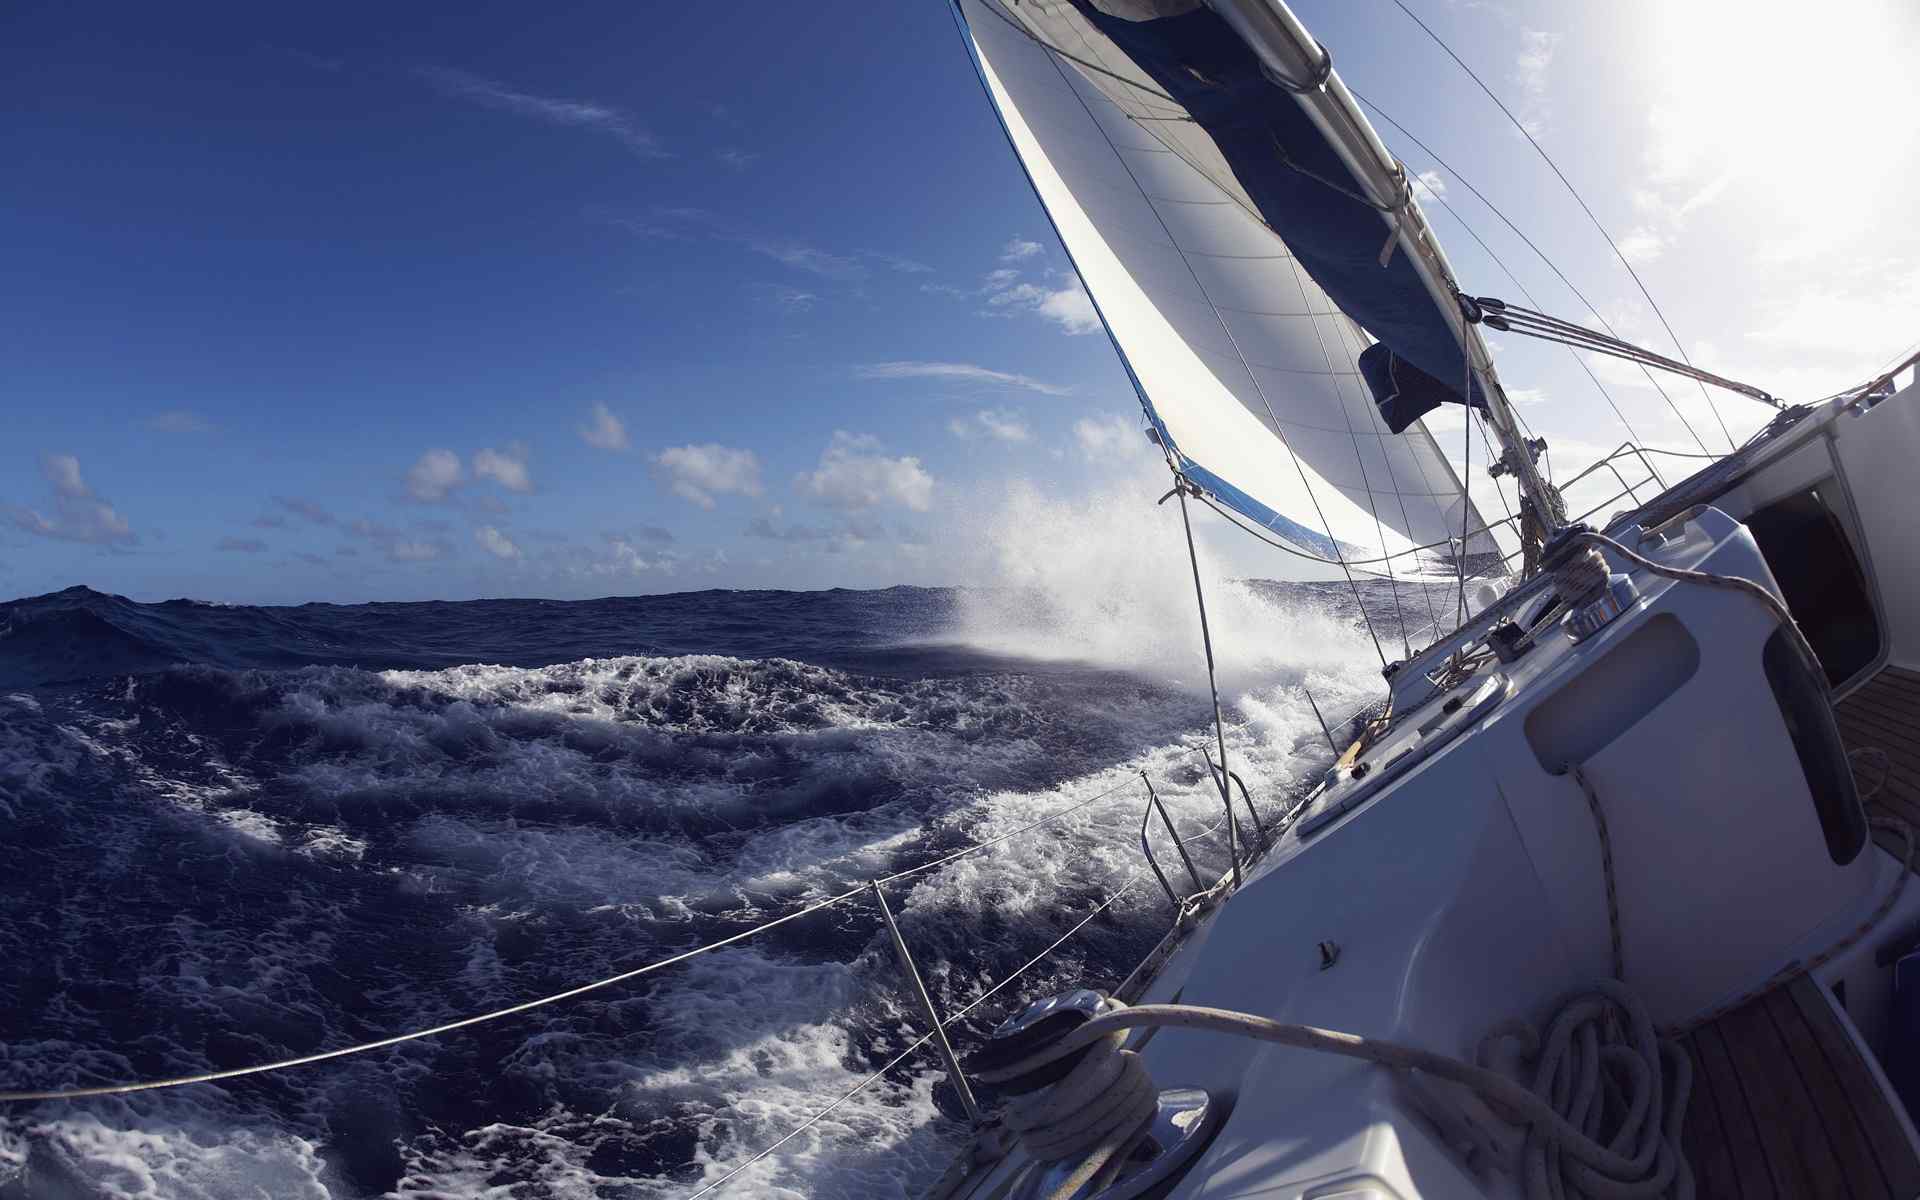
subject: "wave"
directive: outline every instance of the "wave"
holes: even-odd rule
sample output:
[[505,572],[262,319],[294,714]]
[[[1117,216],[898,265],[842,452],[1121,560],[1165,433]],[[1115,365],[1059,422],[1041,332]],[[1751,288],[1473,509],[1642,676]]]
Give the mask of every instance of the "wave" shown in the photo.
[[[1114,983],[1164,930],[1168,904],[1138,860],[1139,771],[1148,772],[1186,835],[1217,824],[1219,800],[1200,756],[1211,723],[1185,575],[1110,564],[1113,542],[971,591],[708,593],[696,598],[261,609],[149,604],[71,591],[4,607],[0,687],[0,843],[34,867],[8,873],[0,975],[0,1080],[9,1087],[94,1083],[241,1065],[431,1025],[624,971],[1089,802],[1058,820],[892,886],[897,917],[943,1012],[968,1004],[1118,891],[1121,897],[1004,998]],[[128,1098],[0,1112],[0,1197],[677,1196],[721,1176],[886,1062],[919,1035],[871,903],[838,905],[687,965],[533,1014],[298,1072]],[[1318,591],[1233,585],[1208,561],[1208,588],[1229,673],[1227,754],[1258,800],[1271,806],[1323,767],[1327,752],[1300,689],[1334,708],[1380,690],[1364,644]],[[948,1088],[925,1057],[909,1061],[737,1181],[739,1193],[848,1197],[911,1191],[935,1177],[960,1136]],[[1014,558],[1046,502],[1017,496],[983,528]],[[1224,868],[1219,835],[1194,846],[1204,870]],[[964,1023],[973,1037],[1004,1013],[998,997]]]

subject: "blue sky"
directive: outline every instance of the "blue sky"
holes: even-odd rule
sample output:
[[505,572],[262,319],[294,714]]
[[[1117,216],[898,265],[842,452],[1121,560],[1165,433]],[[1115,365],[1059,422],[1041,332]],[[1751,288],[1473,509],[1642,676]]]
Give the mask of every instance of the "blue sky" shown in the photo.
[[[1151,504],[1157,493],[1127,385],[982,96],[944,4],[929,2],[839,6],[426,6],[30,8],[10,16],[0,66],[16,100],[0,123],[0,156],[12,166],[0,217],[0,593],[20,596],[80,583],[136,596],[279,602],[513,595],[584,596],[718,586],[814,587],[969,581],[998,498],[1031,483],[1062,503]],[[1538,133],[1621,240],[1695,357],[1793,398],[1813,398],[1866,375],[1920,334],[1920,237],[1902,213],[1918,182],[1913,129],[1920,20],[1910,5],[1839,0],[1827,15],[1819,64],[1804,61],[1790,22],[1727,5],[1450,5],[1416,4]],[[1578,210],[1487,102],[1387,0],[1298,5],[1348,80],[1495,198],[1627,335],[1658,344],[1660,328]],[[1626,436],[1565,353],[1501,346],[1503,372],[1566,471]],[[1547,307],[1575,319],[1586,315],[1518,241],[1447,176],[1428,177]],[[1688,447],[1691,437],[1644,380],[1602,373],[1645,441]],[[1430,214],[1470,291],[1514,295],[1505,277],[1437,203]],[[1837,120],[1790,79],[1830,71],[1872,120]],[[1697,394],[1673,387],[1697,429],[1718,433]],[[1736,437],[1764,413],[1720,398]],[[1434,164],[1382,124],[1387,142],[1420,172]]]

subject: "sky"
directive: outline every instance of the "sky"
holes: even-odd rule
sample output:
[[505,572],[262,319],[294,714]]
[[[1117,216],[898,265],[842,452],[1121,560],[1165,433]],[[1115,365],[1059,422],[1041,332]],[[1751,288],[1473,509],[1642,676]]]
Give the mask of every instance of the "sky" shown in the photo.
[[[1131,387],[990,112],[944,2],[818,5],[377,5],[13,6],[0,39],[0,162],[0,595],[30,595],[79,584],[137,597],[276,603],[987,582],[1008,503],[1154,509],[1167,475],[1142,437]],[[1866,379],[1919,338],[1920,10],[1904,0],[1832,0],[1818,8],[1709,0],[1607,4],[1408,1],[1503,99],[1579,188],[1697,362],[1797,401]],[[1656,315],[1565,189],[1495,107],[1390,0],[1303,0],[1296,7],[1355,91],[1407,130],[1374,124],[1423,182],[1423,202],[1464,286],[1591,323],[1592,313],[1472,191],[1487,195],[1624,336],[1671,353]],[[1665,395],[1610,359],[1590,364],[1605,393],[1566,350],[1499,341],[1501,375],[1563,479],[1629,437],[1676,450],[1725,449],[1768,415],[1753,402],[1668,381]],[[1217,527],[1201,534],[1243,574],[1296,578],[1297,566]],[[1429,422],[1452,455],[1485,464],[1454,409]]]

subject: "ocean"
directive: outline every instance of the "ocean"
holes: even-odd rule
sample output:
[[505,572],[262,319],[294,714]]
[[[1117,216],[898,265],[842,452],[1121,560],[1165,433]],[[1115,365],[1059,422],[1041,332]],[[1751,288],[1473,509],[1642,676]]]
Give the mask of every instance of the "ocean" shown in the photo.
[[[81,588],[0,604],[0,1090],[91,1085],[235,1067],[384,1037],[556,992],[696,947],[1099,797],[1059,820],[889,885],[889,899],[941,1012],[968,1005],[1116,894],[1101,915],[968,1017],[957,1039],[963,1049],[1026,1000],[1072,986],[1112,986],[1166,931],[1171,908],[1138,852],[1144,770],[1188,835],[1217,825],[1219,801],[1198,752],[1212,734],[1190,579],[1170,571],[1120,588],[1066,561],[1052,575],[990,588],[679,593],[637,598],[260,607],[135,602]],[[287,1072],[123,1097],[0,1107],[0,1198],[682,1197],[719,1178],[879,1068],[922,1032],[872,901],[863,896],[632,982],[485,1025]],[[1330,754],[1302,689],[1334,718],[1382,694],[1377,658],[1343,586],[1215,581],[1209,584],[1232,764],[1266,814],[1323,770]],[[923,1050],[734,1181],[719,1195],[835,1198],[904,1195],[937,1177],[964,1133],[934,1056]],[[1195,845],[1204,870],[1225,868],[1219,833]]]

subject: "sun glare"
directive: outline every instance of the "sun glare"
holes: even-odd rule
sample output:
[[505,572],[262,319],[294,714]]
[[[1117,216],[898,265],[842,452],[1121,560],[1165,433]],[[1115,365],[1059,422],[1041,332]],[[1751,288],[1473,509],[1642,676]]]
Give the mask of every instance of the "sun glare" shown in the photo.
[[1825,243],[1822,226],[1844,233],[1882,195],[1890,173],[1908,173],[1920,120],[1920,11],[1908,0],[1832,0],[1815,8],[1769,0],[1688,0],[1649,6],[1648,38],[1661,69],[1653,106],[1649,169],[1661,201],[1677,219],[1734,188],[1745,223],[1776,241],[1765,250],[1791,257]]

